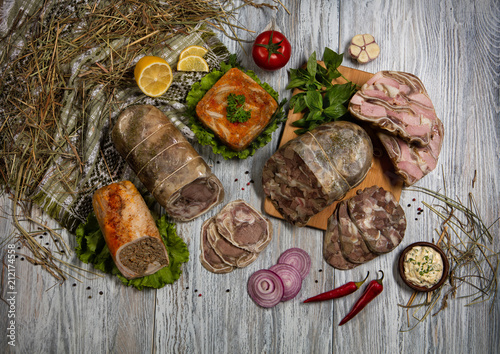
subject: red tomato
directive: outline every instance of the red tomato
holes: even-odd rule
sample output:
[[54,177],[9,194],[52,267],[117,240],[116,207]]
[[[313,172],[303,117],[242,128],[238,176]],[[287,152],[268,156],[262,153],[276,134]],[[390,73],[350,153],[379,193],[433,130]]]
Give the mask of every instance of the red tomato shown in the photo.
[[260,68],[267,70],[276,70],[281,68],[286,65],[290,58],[291,54],[291,46],[289,42],[282,33],[275,31],[265,31],[257,36],[252,48],[252,55],[255,62]]

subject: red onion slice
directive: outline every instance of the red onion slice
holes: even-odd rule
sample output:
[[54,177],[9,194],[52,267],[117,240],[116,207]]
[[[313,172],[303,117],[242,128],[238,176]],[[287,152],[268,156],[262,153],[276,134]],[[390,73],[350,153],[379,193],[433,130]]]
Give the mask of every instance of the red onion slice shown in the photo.
[[247,284],[247,290],[250,296],[255,302],[258,305],[267,308],[273,307],[279,303],[283,297],[284,289],[283,283],[280,277],[275,273],[266,269],[256,271],[250,277]]
[[288,264],[284,263],[279,263],[269,268],[269,270],[277,274],[281,278],[284,288],[284,292],[281,301],[287,301],[293,299],[299,292],[302,286],[302,279],[300,274],[296,268]]
[[278,263],[283,263],[288,264],[296,268],[300,274],[303,280],[308,274],[310,270],[311,264],[311,259],[307,252],[299,248],[290,248],[281,254],[278,260]]

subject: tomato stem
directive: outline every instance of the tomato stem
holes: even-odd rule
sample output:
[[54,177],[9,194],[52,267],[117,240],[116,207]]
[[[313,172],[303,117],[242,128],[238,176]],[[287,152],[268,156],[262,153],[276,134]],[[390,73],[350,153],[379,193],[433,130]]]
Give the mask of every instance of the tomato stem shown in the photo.
[[269,39],[268,44],[255,44],[258,46],[264,47],[268,52],[268,58],[267,60],[269,64],[271,57],[272,54],[279,54],[283,56],[283,53],[279,52],[279,50],[282,46],[281,45],[284,39],[276,43],[273,43],[273,37],[274,31],[271,31],[271,34]]

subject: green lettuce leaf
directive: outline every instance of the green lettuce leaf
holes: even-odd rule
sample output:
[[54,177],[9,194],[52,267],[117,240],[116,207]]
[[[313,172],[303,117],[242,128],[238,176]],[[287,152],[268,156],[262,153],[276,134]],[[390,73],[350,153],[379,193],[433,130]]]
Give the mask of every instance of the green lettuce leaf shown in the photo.
[[245,159],[255,154],[256,150],[264,146],[271,141],[273,132],[277,130],[280,124],[286,120],[286,116],[283,108],[286,102],[286,98],[280,102],[276,111],[273,115],[270,122],[264,131],[250,144],[248,148],[238,152],[230,149],[219,140],[212,131],[204,127],[197,118],[195,111],[197,103],[201,100],[206,93],[223,75],[233,68],[237,68],[243,71],[254,80],[262,87],[279,103],[279,94],[268,84],[261,81],[252,70],[245,70],[237,63],[235,55],[231,55],[227,63],[221,63],[220,70],[214,70],[202,78],[200,82],[195,83],[188,94],[186,100],[187,109],[186,113],[189,118],[189,125],[201,145],[206,145],[211,146],[212,150],[215,154],[220,154],[225,159],[237,158],[241,159]]
[[75,249],[77,255],[80,260],[85,263],[91,263],[97,269],[105,273],[116,275],[125,285],[134,287],[139,290],[143,290],[144,287],[153,288],[161,288],[167,284],[172,284],[179,278],[182,272],[181,265],[189,260],[189,253],[188,248],[184,241],[177,234],[175,224],[167,222],[165,215],[156,221],[160,234],[168,252],[170,264],[151,275],[140,278],[129,280],[122,275],[116,266],[112,258],[101,231],[94,213],[90,213],[85,223],[80,224],[76,230],[77,247]]

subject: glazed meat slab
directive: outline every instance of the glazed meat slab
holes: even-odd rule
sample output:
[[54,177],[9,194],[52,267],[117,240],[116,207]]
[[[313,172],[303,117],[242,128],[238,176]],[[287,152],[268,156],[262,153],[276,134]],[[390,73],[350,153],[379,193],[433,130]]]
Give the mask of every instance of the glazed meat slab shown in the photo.
[[[269,123],[278,106],[274,98],[250,77],[237,68],[233,68],[221,77],[217,82],[205,95],[199,102],[196,107],[196,113],[198,118],[204,126],[212,130],[221,141],[230,148],[235,151],[240,151],[248,147],[251,143],[265,128]],[[245,122],[241,122],[231,123],[227,118],[228,95],[245,95],[245,102],[242,108],[246,111],[250,110],[252,116]]]

